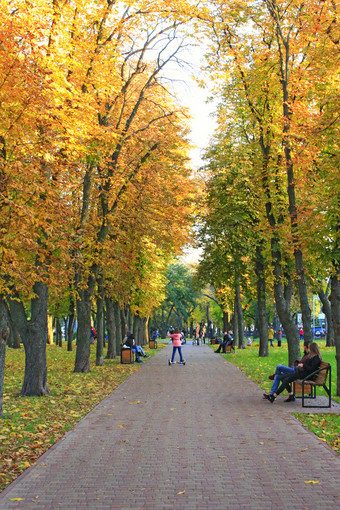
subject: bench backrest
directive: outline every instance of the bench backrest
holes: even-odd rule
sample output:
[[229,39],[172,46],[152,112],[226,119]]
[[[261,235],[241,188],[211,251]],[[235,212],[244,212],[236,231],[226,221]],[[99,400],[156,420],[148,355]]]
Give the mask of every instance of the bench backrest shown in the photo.
[[326,368],[328,369],[326,371],[326,369],[319,372],[314,382],[314,384],[322,386],[326,381],[330,364],[326,362],[322,361],[320,364],[320,365],[319,369]]

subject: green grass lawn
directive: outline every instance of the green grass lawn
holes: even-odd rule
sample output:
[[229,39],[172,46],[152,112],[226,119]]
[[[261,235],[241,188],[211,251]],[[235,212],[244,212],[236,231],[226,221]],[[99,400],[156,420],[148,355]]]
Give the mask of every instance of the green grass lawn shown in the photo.
[[[252,346],[240,350],[236,349],[235,354],[224,354],[222,355],[236,366],[246,375],[262,388],[264,391],[269,392],[273,381],[267,379],[269,375],[274,373],[277,364],[288,364],[288,352],[287,345],[284,341],[281,348],[275,346],[269,348],[269,356],[264,358],[258,357],[259,342],[255,340]],[[313,432],[321,439],[325,441],[335,450],[340,454],[340,415],[324,413],[318,414],[309,413],[307,414],[298,412],[293,414],[302,424]],[[331,363],[332,367],[332,399],[340,403],[340,398],[334,396],[336,393],[336,370],[335,347],[325,348],[325,341],[319,341],[320,350],[324,361]],[[326,394],[323,389],[318,387],[317,394]],[[301,343],[301,353],[303,350],[303,343]],[[211,347],[215,349],[216,345]]]
[[[74,373],[75,348],[72,352],[67,352],[66,347],[47,346],[48,384],[50,395],[42,397],[23,397],[19,395],[23,380],[25,362],[24,349],[15,350],[7,348],[6,357],[3,408],[6,417],[0,420],[0,492],[27,468],[31,465],[52,445],[102,400],[128,376],[141,365],[135,364],[120,364],[120,357],[113,360],[105,360],[103,367],[95,367],[96,346],[94,343],[91,347],[91,372],[87,374]],[[151,356],[156,352],[145,346],[144,351]],[[165,346],[159,342],[158,347]]]

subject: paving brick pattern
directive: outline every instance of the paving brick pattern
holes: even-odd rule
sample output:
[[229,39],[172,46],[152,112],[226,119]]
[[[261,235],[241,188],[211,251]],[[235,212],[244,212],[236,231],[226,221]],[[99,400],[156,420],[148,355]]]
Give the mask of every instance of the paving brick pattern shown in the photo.
[[[216,509],[231,510],[311,510],[323,508],[340,509],[340,457],[323,442],[302,427],[289,411],[301,409],[301,403],[283,404],[283,396],[273,404],[262,400],[262,391],[230,363],[204,345],[198,346],[187,345],[183,348],[187,362],[186,366],[175,365],[170,367],[166,364],[172,347],[166,347],[146,362],[103,401],[71,431],[0,495],[0,509],[41,510],[109,510],[113,509],[138,510]],[[20,497],[23,501],[10,501]]]

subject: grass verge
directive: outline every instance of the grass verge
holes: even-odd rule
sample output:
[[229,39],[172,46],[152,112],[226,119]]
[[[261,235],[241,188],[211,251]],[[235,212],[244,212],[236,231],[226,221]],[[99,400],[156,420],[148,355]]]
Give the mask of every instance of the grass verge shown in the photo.
[[[128,376],[138,369],[139,365],[120,364],[120,358],[113,360],[106,360],[103,367],[95,367],[96,347],[94,343],[91,347],[91,372],[87,374],[74,373],[75,348],[72,352],[67,352],[65,347],[61,348],[54,345],[47,347],[48,383],[50,395],[43,397],[23,397],[19,395],[23,380],[25,361],[24,349],[17,350],[7,349],[4,388],[4,398],[3,409],[6,417],[0,420],[0,492],[31,465],[49,448],[100,402]],[[156,351],[150,351],[146,345],[144,351],[152,356]],[[164,346],[159,343],[159,347]]]
[[[287,344],[284,343],[281,348],[275,347],[269,347],[269,356],[264,358],[258,357],[258,351],[259,345],[255,341],[252,346],[241,350],[236,350],[235,354],[224,354],[222,355],[236,366],[246,375],[262,388],[264,391],[269,392],[271,387],[272,382],[267,377],[274,372],[277,364],[288,364],[288,353]],[[298,412],[293,414],[301,423],[329,445],[329,446],[340,454],[340,415],[324,413],[300,413]],[[318,341],[320,348],[323,360],[332,364],[332,374],[336,374],[335,347],[325,347],[325,342]],[[340,402],[340,397],[333,397],[336,393],[336,378],[332,377],[332,400]],[[321,388],[316,389],[319,395],[325,390]],[[303,348],[303,343],[301,343],[301,353]]]

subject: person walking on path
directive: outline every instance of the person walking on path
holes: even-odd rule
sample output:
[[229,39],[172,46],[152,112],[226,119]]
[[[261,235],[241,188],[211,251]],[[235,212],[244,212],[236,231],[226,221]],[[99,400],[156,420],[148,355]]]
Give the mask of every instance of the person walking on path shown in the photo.
[[274,347],[273,346],[274,332],[274,331],[271,325],[268,330],[268,341],[270,342],[270,346]]
[[171,363],[175,363],[174,358],[175,360],[175,356],[176,350],[177,348],[180,356],[180,363],[183,363],[184,359],[183,361],[181,346],[181,339],[182,335],[179,330],[178,328],[175,328],[172,334],[169,333],[166,335],[172,339],[173,346],[173,350],[172,354]]
[[290,402],[295,401],[295,397],[292,391],[291,384],[294,381],[298,379],[303,379],[314,372],[318,369],[322,360],[321,354],[317,342],[313,342],[309,344],[309,357],[303,365],[301,362],[294,368],[294,373],[288,374],[282,379],[281,384],[277,391],[269,395],[267,399],[272,403],[275,401],[276,397],[280,394],[286,389],[289,393],[289,397],[284,402]]

